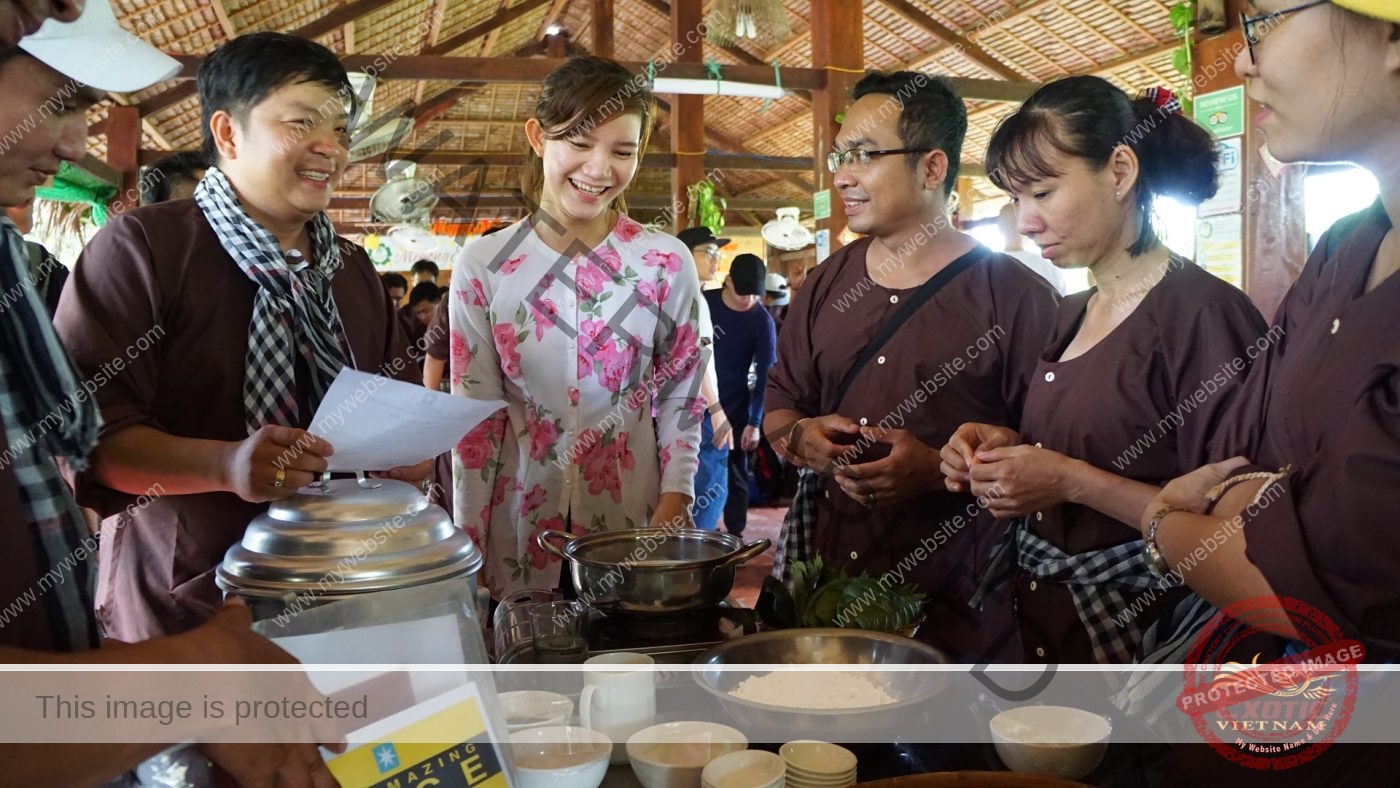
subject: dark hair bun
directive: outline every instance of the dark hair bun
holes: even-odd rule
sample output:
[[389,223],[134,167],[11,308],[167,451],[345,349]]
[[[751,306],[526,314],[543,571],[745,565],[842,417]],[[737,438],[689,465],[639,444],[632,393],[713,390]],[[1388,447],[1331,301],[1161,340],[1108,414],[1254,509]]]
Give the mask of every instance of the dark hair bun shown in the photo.
[[1206,130],[1182,114],[1164,111],[1149,98],[1138,98],[1132,104],[1139,121],[1140,134],[1129,136],[1129,144],[1138,153],[1144,189],[1155,195],[1169,196],[1191,205],[1197,205],[1213,197],[1218,189],[1217,172],[1218,152],[1214,141]]

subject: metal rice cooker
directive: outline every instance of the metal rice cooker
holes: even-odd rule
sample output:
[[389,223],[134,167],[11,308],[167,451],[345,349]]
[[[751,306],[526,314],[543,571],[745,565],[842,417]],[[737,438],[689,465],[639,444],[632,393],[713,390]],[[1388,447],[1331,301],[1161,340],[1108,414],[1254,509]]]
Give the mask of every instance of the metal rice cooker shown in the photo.
[[362,474],[357,479],[323,479],[276,503],[250,523],[240,543],[231,546],[216,572],[216,582],[226,594],[239,597],[250,606],[255,621],[300,614],[339,601],[357,599],[366,601],[363,621],[397,617],[401,613],[376,604],[381,595],[387,601],[393,592],[414,587],[416,599],[439,599],[456,608],[466,607],[468,617],[475,618],[478,596],[476,576],[484,559],[472,540],[453,524],[447,513],[412,484],[388,479],[368,479]]

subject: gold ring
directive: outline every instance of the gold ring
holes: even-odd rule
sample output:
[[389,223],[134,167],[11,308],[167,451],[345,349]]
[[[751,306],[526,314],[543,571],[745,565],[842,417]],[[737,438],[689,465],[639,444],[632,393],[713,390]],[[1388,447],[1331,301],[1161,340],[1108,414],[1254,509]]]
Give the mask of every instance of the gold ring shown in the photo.
[[285,487],[286,477],[286,473],[285,469],[278,468],[276,471],[273,482],[273,487],[281,488]]

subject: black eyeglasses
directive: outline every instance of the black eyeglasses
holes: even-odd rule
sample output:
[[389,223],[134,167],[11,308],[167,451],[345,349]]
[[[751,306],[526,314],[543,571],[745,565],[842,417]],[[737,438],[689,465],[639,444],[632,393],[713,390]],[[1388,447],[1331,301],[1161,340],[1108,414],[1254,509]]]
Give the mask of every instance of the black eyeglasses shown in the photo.
[[[1258,62],[1254,47],[1260,43],[1262,37],[1283,21],[1283,17],[1289,14],[1332,2],[1330,0],[1315,0],[1281,10],[1250,17],[1242,11],[1240,15],[1243,34],[1253,62]],[[1255,29],[1260,25],[1266,25],[1262,33]]]
[[929,152],[933,149],[896,149],[870,150],[859,148],[854,148],[844,151],[831,151],[827,157],[827,166],[829,171],[834,174],[844,165],[851,165],[863,168],[867,166],[871,158],[881,156],[901,154],[923,154]]

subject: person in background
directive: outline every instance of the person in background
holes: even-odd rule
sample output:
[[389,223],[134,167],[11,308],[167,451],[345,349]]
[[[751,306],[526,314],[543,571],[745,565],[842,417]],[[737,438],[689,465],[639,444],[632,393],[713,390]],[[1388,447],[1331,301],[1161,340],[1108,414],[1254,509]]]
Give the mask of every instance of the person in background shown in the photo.
[[1196,206],[1216,193],[1216,153],[1211,135],[1183,114],[1175,96],[1160,88],[1134,100],[1107,80],[1081,75],[1044,85],[994,131],[987,154],[988,173],[1013,198],[1018,230],[1032,239],[1056,266],[1089,268],[1097,287],[1062,300],[1057,324],[1031,379],[1019,430],[982,423],[961,425],[942,452],[942,472],[949,490],[988,496],[994,516],[1018,519],[987,570],[986,587],[1009,583],[1017,607],[1025,663],[1126,663],[1137,657],[1144,632],[1186,599],[1188,592],[1179,586],[1142,594],[1157,585],[1146,564],[1136,524],[1163,481],[1213,460],[1209,447],[1267,325],[1245,293],[1166,249],[1153,223],[1152,206],[1159,196]]
[[395,309],[399,309],[401,304],[403,304],[409,289],[406,278],[399,273],[384,273],[381,278],[391,302]]
[[786,315],[790,302],[790,289],[787,280],[783,275],[776,273],[769,273],[766,278],[765,291],[763,302],[765,308],[773,319],[777,330],[781,330],[782,320]]
[[440,274],[440,270],[437,264],[430,260],[424,259],[420,259],[413,264],[410,272],[415,286],[422,283],[437,284]]
[[[891,571],[927,595],[926,618],[917,635],[960,661],[1020,650],[1004,639],[1015,632],[1010,604],[971,607],[986,549],[994,542],[993,519],[969,494],[943,491],[938,452],[958,426],[971,420],[1017,427],[1036,358],[1053,325],[1058,298],[1052,287],[1012,258],[993,253],[949,223],[947,203],[955,185],[967,123],[965,104],[947,80],[915,72],[869,72],[858,82],[828,162],[852,232],[866,235],[819,264],[794,298],[779,341],[778,363],[769,378],[765,433],[804,472],[784,529],[785,559],[814,547],[828,565],[877,577]],[[853,370],[880,331],[922,287],[947,270],[954,272],[934,282],[942,288],[915,309],[866,363]],[[925,560],[913,561],[915,551],[939,534],[947,536]]]
[[[0,453],[10,460],[0,465],[0,599],[35,599],[28,605],[10,606],[0,634],[0,662],[11,664],[61,664],[101,669],[103,665],[295,663],[291,656],[251,630],[248,609],[237,603],[226,604],[207,623],[181,635],[131,643],[101,640],[90,591],[96,553],[73,497],[56,464],[61,459],[70,469],[86,468],[101,423],[97,406],[82,394],[81,375],[61,345],[38,294],[23,286],[27,255],[20,234],[7,222],[0,230],[0,288],[19,294],[0,314]],[[178,72],[179,64],[120,28],[106,0],[43,2],[0,0],[0,86],[7,100],[0,104],[0,128],[15,128],[60,95],[71,111],[51,115],[0,157],[0,206],[15,207],[33,201],[35,171],[53,173],[62,161],[76,162],[84,156],[88,110],[110,91],[135,92]],[[0,783],[7,785],[97,785],[116,778],[170,744],[74,743],[0,744]],[[302,785],[333,786],[314,745],[272,743],[241,746],[207,745],[200,748],[240,785],[266,785],[279,774]],[[90,75],[90,54],[115,37],[124,41],[125,54],[111,66]],[[53,413],[63,417],[36,441],[32,429]],[[175,740],[187,732],[172,729]]]
[[525,133],[529,146],[520,190],[538,208],[508,229],[465,246],[454,264],[450,302],[452,388],[455,395],[506,403],[467,435],[457,450],[456,522],[484,549],[483,583],[497,599],[517,589],[561,584],[560,562],[537,545],[536,537],[549,528],[586,533],[628,528],[689,526],[703,402],[699,396],[703,352],[697,334],[699,282],[685,246],[673,236],[649,230],[626,216],[623,195],[635,176],[657,110],[649,89],[635,85],[634,73],[611,59],[572,57],[546,75]]
[[[35,290],[51,316],[56,312],[63,287],[69,275],[68,269],[42,245],[34,241],[25,241],[27,270]],[[20,204],[6,207],[5,216],[19,234],[26,235],[32,230],[34,203],[32,198]]]
[[410,291],[407,305],[398,311],[399,317],[404,326],[409,342],[410,353],[419,364],[423,363],[427,332],[440,302],[443,290],[433,283],[421,282]]
[[[114,219],[98,232],[77,262],[54,323],[84,374],[94,375],[116,357],[127,361],[96,394],[105,422],[91,468],[76,477],[79,500],[105,514],[97,606],[107,632],[125,641],[187,631],[212,615],[221,598],[213,571],[252,519],[319,476],[333,447],[306,431],[332,382],[345,366],[417,383],[419,372],[366,251],[337,237],[325,210],[349,157],[342,141],[354,90],[335,53],[312,41],[278,33],[256,33],[230,40],[204,59],[197,77],[205,151],[212,163],[193,198],[137,208]],[[431,474],[430,460],[388,472],[393,478],[417,482]],[[129,511],[132,500],[158,483],[165,493],[144,508]],[[303,118],[295,142],[288,144],[286,117]]]
[[[746,526],[749,501],[749,472],[748,453],[757,450],[763,421],[764,395],[770,369],[776,361],[776,332],[772,317],[759,305],[764,293],[766,269],[761,259],[746,252],[735,257],[722,289],[705,292],[715,328],[714,352],[720,400],[729,422],[739,435],[738,444],[728,452],[728,496],[723,508],[726,531],[740,537]],[[750,390],[750,372],[756,376],[756,389]]]
[[[700,340],[706,349],[704,376],[700,393],[705,402],[706,412],[701,422],[701,439],[699,447],[699,466],[695,479],[695,499],[691,510],[696,526],[704,530],[717,530],[728,497],[729,485],[729,456],[735,442],[733,428],[721,406],[713,348],[715,330],[708,300],[698,299]],[[724,246],[732,239],[715,237],[707,226],[682,229],[676,237],[690,249],[701,285],[714,281]]]
[[[1247,95],[1263,109],[1254,117],[1272,155],[1282,162],[1348,162],[1376,174],[1380,195],[1372,207],[1336,223],[1319,242],[1276,313],[1271,334],[1277,337],[1256,362],[1217,441],[1219,456],[1240,455],[1172,479],[1143,511],[1139,527],[1160,571],[1173,571],[1208,602],[1222,610],[1235,605],[1279,611],[1273,618],[1255,618],[1258,627],[1281,638],[1261,650],[1259,664],[1344,639],[1360,643],[1367,664],[1400,661],[1400,628],[1396,584],[1400,551],[1394,524],[1400,521],[1400,333],[1396,305],[1400,300],[1400,92],[1400,5],[1392,0],[1337,0],[1299,5],[1289,0],[1258,0],[1244,4],[1246,49],[1234,63]],[[1294,769],[1248,768],[1227,762],[1203,745],[1178,755],[1163,779],[1173,784],[1251,786],[1306,785],[1387,785],[1395,783],[1397,756],[1393,738],[1383,744],[1337,743],[1318,755],[1312,742],[1285,749],[1279,759],[1305,761]],[[1300,632],[1321,629],[1319,618],[1329,619],[1336,632],[1306,643]],[[1282,614],[1283,600],[1293,600],[1315,615]],[[1361,678],[1361,703],[1380,696]],[[1235,653],[1218,658],[1250,662],[1255,653]],[[1204,561],[1189,557],[1206,550]]]
[[195,190],[209,166],[203,151],[185,151],[165,158],[147,168],[138,183],[140,205],[151,205],[167,201],[193,198]]
[[1062,296],[1067,294],[1067,287],[1064,276],[1057,266],[1039,254],[1024,249],[1023,237],[1017,226],[1016,203],[1014,199],[1001,208],[998,218],[998,227],[1004,238],[1004,253],[1020,261],[1054,287]]

